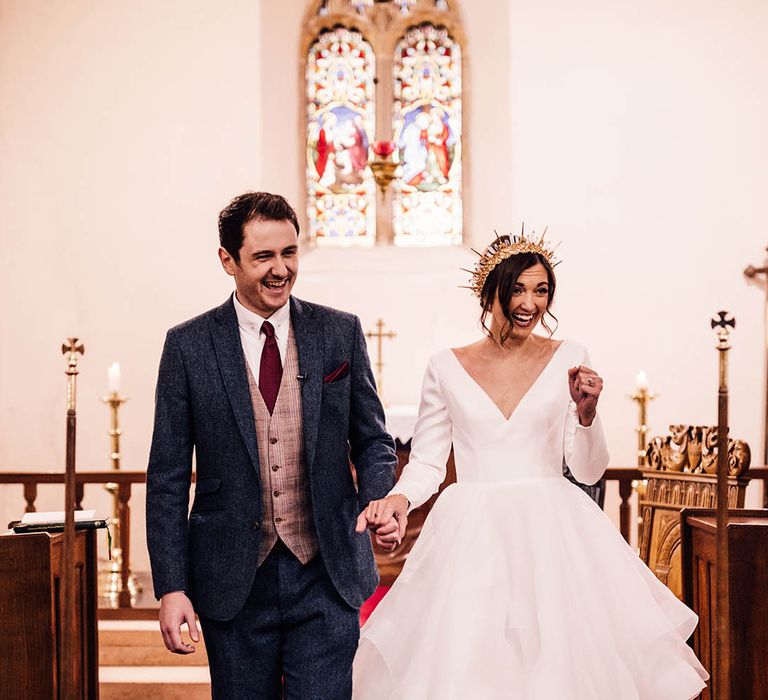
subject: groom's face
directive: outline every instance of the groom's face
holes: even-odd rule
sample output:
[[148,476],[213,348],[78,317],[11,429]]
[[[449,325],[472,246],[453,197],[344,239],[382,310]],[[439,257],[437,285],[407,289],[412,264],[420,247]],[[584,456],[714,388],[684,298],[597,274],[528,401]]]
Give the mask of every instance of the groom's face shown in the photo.
[[252,220],[243,226],[243,242],[239,252],[239,261],[235,261],[223,248],[219,248],[219,254],[224,270],[235,278],[238,301],[248,308],[266,319],[287,303],[298,272],[298,236],[290,221]]

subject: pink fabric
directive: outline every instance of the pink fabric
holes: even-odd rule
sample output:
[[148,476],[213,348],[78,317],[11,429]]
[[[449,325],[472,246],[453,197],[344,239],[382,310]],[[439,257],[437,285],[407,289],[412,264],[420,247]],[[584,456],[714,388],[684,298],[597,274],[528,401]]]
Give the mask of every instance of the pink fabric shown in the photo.
[[264,561],[279,537],[295,556],[305,564],[318,554],[318,544],[314,524],[304,452],[301,388],[297,376],[299,372],[297,351],[292,326],[289,331],[282,381],[272,415],[268,410],[249,367],[246,366],[255,422],[259,454],[263,512],[261,526],[261,539],[258,566]]

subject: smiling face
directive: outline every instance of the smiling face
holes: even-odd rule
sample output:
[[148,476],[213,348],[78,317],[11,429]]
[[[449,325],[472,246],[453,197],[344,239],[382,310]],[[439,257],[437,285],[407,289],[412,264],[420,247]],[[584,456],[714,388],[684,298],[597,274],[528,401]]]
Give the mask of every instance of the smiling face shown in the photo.
[[225,271],[235,279],[238,301],[247,308],[266,319],[287,303],[298,273],[298,236],[293,224],[287,220],[275,220],[252,219],[243,226],[243,241],[239,251],[239,260],[235,260],[225,248],[219,248],[219,256]]
[[547,310],[550,297],[550,283],[547,271],[541,263],[537,263],[521,272],[512,287],[506,314],[502,307],[497,293],[491,311],[492,319],[491,330],[495,338],[499,339],[504,336],[503,332],[508,325],[506,340],[518,341],[526,339],[536,325],[542,318]]

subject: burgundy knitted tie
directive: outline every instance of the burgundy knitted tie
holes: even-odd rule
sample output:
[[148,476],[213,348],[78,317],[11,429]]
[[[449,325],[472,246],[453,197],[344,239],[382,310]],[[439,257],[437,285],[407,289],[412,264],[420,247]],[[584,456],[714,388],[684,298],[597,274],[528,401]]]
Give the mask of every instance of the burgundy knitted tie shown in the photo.
[[270,322],[264,320],[261,329],[265,336],[265,341],[261,357],[259,376],[259,390],[271,415],[277,398],[282,377],[282,366],[274,329]]

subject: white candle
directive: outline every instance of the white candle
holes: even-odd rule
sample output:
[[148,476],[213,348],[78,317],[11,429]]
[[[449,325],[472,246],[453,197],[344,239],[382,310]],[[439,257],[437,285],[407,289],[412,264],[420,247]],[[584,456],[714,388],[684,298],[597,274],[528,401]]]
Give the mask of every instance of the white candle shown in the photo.
[[108,378],[108,388],[110,393],[118,393],[120,389],[121,377],[120,363],[114,362],[109,367],[107,372]]
[[641,370],[636,376],[636,386],[638,390],[648,390],[648,379],[645,371]]

